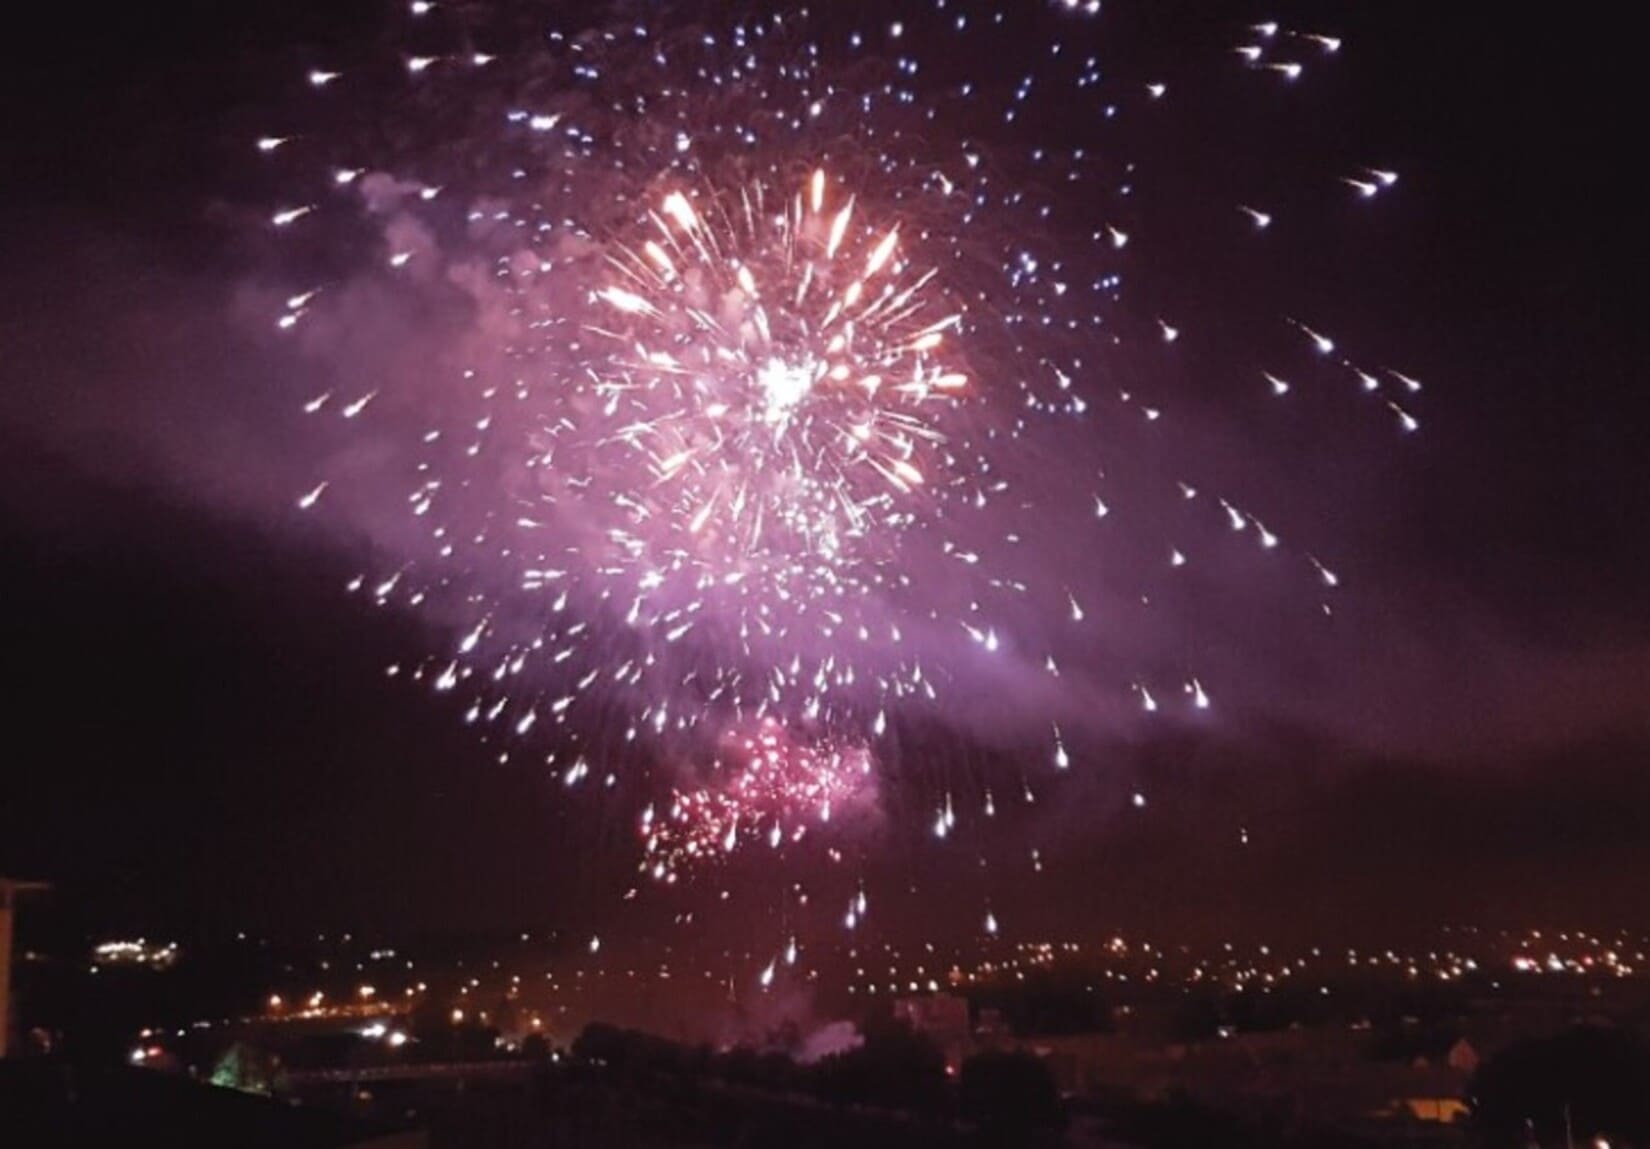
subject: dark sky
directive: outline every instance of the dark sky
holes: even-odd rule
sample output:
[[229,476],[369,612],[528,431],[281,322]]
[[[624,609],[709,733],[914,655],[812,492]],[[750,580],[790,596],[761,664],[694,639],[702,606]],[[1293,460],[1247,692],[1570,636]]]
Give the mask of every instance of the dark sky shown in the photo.
[[[362,559],[362,541],[325,536],[266,512],[291,500],[290,472],[259,443],[286,365],[236,333],[227,314],[247,254],[225,239],[223,205],[252,194],[230,148],[259,132],[244,111],[315,45],[348,44],[381,17],[373,6],[160,3],[89,17],[62,11],[9,55],[0,276],[0,653],[10,763],[0,804],[0,871],[57,880],[92,919],[132,926],[485,925],[603,921],[624,868],[629,813],[589,801],[573,806],[541,774],[497,763],[445,704],[384,678],[383,666],[427,650],[424,623],[340,593]],[[1650,622],[1644,292],[1645,206],[1630,160],[1645,123],[1629,80],[1637,49],[1597,8],[1522,20],[1485,6],[1408,3],[1309,5],[1310,24],[1346,35],[1348,65],[1299,126],[1331,150],[1382,157],[1404,173],[1394,208],[1350,247],[1299,239],[1284,255],[1360,310],[1327,317],[1338,329],[1396,334],[1426,368],[1428,424],[1412,451],[1344,514],[1378,520],[1346,563],[1377,589],[1347,611],[1345,680],[1311,685],[1337,698],[1332,717],[1289,703],[1226,727],[1116,738],[1104,776],[1080,783],[1062,810],[1026,824],[1062,866],[1024,895],[1024,928],[1103,928],[1110,923],[1202,932],[1308,931],[1445,921],[1631,923],[1649,913],[1650,787]],[[1289,6],[1149,5],[1169,35],[1223,43],[1247,17],[1290,19]],[[944,889],[949,862],[897,840],[883,865],[897,883]],[[1280,481],[1312,485],[1323,444],[1279,466]],[[1228,293],[1217,271],[1181,298],[1193,315]],[[1148,816],[1131,817],[1118,799],[1139,785],[1154,795]],[[1194,110],[1174,130],[1203,131]]]

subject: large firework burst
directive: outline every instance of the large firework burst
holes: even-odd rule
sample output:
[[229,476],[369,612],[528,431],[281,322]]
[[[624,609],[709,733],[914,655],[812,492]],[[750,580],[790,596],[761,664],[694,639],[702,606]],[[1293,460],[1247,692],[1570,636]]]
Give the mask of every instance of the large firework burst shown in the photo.
[[[277,231],[315,239],[295,261],[318,279],[291,293],[276,322],[330,364],[372,367],[366,387],[340,372],[305,399],[306,411],[377,428],[392,462],[362,468],[342,449],[301,502],[366,528],[390,560],[354,584],[452,625],[453,647],[405,673],[471,699],[467,715],[531,746],[554,726],[548,758],[567,784],[616,775],[617,745],[652,741],[674,769],[640,816],[642,868],[667,881],[748,841],[794,842],[834,805],[858,799],[900,715],[914,706],[971,707],[998,696],[1039,725],[1054,769],[1072,765],[1061,718],[1088,719],[1112,696],[1145,713],[1209,708],[1212,688],[1178,642],[1171,657],[1124,636],[1126,612],[1155,610],[1156,582],[1191,564],[1193,544],[1220,532],[1291,559],[1277,575],[1329,593],[1339,578],[1312,553],[1292,550],[1239,495],[1162,473],[1137,490],[1128,442],[1156,439],[1173,397],[1142,364],[1144,348],[1176,345],[1180,325],[1124,307],[1122,282],[1139,218],[1134,165],[1077,142],[1062,120],[1146,114],[1168,91],[1157,81],[1105,89],[1090,35],[1098,7],[1065,3],[1023,13],[1014,56],[965,74],[1008,17],[943,0],[917,18],[856,30],[803,10],[730,21],[601,22],[575,33],[498,11],[413,4],[408,43],[394,60],[309,68],[310,98],[257,146],[293,161],[290,199],[269,214]],[[1412,431],[1414,378],[1360,367],[1318,329],[1280,314],[1312,362],[1303,370],[1375,395]],[[1229,60],[1285,86],[1342,48],[1336,37],[1250,25]],[[350,323],[362,294],[462,320],[419,333],[419,357],[385,356]],[[1373,199],[1396,184],[1396,172],[1368,168],[1325,175],[1325,187]],[[1263,403],[1292,393],[1286,368],[1256,363],[1239,389]],[[1222,207],[1229,229],[1265,234],[1274,214],[1235,197]],[[956,799],[943,779],[931,796],[937,837],[956,823]]]

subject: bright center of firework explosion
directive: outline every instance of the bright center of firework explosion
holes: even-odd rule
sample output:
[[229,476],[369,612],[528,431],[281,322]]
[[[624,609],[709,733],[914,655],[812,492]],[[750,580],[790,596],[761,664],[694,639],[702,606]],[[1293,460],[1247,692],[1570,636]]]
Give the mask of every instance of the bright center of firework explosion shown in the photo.
[[794,366],[777,359],[771,359],[758,371],[757,382],[766,396],[765,417],[769,423],[782,424],[789,419],[791,411],[808,395],[820,370],[816,365],[809,364]]
[[[945,332],[959,324],[960,312],[933,319],[933,273],[911,277],[894,227],[880,232],[855,226],[855,197],[833,206],[828,173],[820,168],[790,196],[759,181],[697,208],[682,191],[670,192],[646,218],[644,234],[609,260],[618,280],[598,293],[620,322],[593,324],[590,330],[616,344],[609,378],[601,383],[613,425],[601,438],[643,458],[661,497],[626,504],[631,528],[664,519],[667,551],[683,546],[700,576],[743,576],[753,559],[767,559],[805,584],[794,591],[817,598],[864,579],[843,557],[850,541],[890,535],[912,522],[897,502],[927,482],[922,456],[946,442],[936,420],[968,380],[938,360]],[[826,562],[798,566],[803,555]]]

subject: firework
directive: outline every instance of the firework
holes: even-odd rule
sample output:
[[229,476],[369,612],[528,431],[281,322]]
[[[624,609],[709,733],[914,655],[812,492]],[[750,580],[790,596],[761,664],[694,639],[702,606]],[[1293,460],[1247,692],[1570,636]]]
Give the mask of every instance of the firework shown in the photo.
[[771,719],[760,723],[755,734],[725,739],[724,754],[709,764],[710,782],[690,790],[674,790],[662,808],[649,805],[640,817],[644,848],[643,870],[654,880],[671,883],[698,866],[725,858],[746,844],[765,844],[771,851],[802,841],[813,826],[825,830],[834,822],[858,816],[874,802],[875,779],[870,751],[864,746],[833,747],[810,740],[799,741],[788,729]]
[[[1198,343],[1194,324],[1128,307],[1122,277],[1151,249],[1152,219],[1134,195],[1134,163],[1057,140],[1046,103],[1105,123],[1175,101],[1177,88],[1156,78],[1109,91],[1085,30],[1104,21],[1098,6],[1059,0],[1025,71],[1003,67],[975,79],[928,66],[1000,27],[1006,16],[946,9],[844,34],[802,9],[735,24],[620,24],[546,34],[501,12],[418,11],[419,45],[392,69],[313,68],[303,75],[318,127],[277,117],[250,146],[287,174],[263,218],[317,270],[272,317],[281,331],[327,363],[369,364],[365,387],[340,372],[300,400],[313,419],[358,424],[394,457],[390,467],[350,468],[340,450],[296,502],[364,529],[391,560],[351,586],[449,625],[454,640],[407,676],[466,698],[466,716],[521,754],[543,750],[566,786],[615,777],[625,755],[654,763],[659,779],[638,820],[642,870],[667,884],[746,847],[782,849],[835,824],[842,809],[874,803],[894,726],[909,712],[952,714],[1003,697],[1040,727],[1057,773],[1081,758],[1063,716],[1208,712],[1221,682],[1139,634],[1154,626],[1157,583],[1218,567],[1235,543],[1277,555],[1276,573],[1323,607],[1340,580],[1320,558],[1291,546],[1237,493],[1147,467],[1176,403],[1144,358]],[[1371,391],[1404,431],[1416,430],[1413,377],[1367,370],[1313,322],[1277,314],[1275,327],[1305,341],[1309,362],[1255,362],[1233,391],[1287,403],[1351,378],[1348,403]],[[1236,67],[1295,81],[1341,52],[1336,36],[1260,23],[1235,47]],[[350,326],[350,305],[365,296],[433,310],[459,301],[466,319],[385,350]],[[1229,197],[1219,209],[1235,239],[1287,227],[1271,210]],[[1323,175],[1369,200],[1396,192],[1397,172],[1373,167]],[[934,838],[947,838],[958,821],[950,786],[934,792]],[[365,265],[335,255],[334,219],[352,220]],[[866,916],[861,888],[849,899],[847,925]]]

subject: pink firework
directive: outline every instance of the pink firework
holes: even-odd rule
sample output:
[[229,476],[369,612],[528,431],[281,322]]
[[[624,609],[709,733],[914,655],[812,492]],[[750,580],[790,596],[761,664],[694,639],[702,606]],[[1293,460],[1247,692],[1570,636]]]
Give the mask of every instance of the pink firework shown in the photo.
[[876,785],[872,752],[863,744],[836,745],[798,738],[778,722],[770,719],[759,722],[751,733],[729,733],[711,770],[717,776],[698,787],[674,791],[662,813],[652,805],[643,812],[639,826],[645,850],[642,869],[656,880],[673,884],[687,870],[728,857],[745,846],[763,843],[772,850],[801,842],[813,827],[822,828],[846,815],[855,815],[874,805]]

